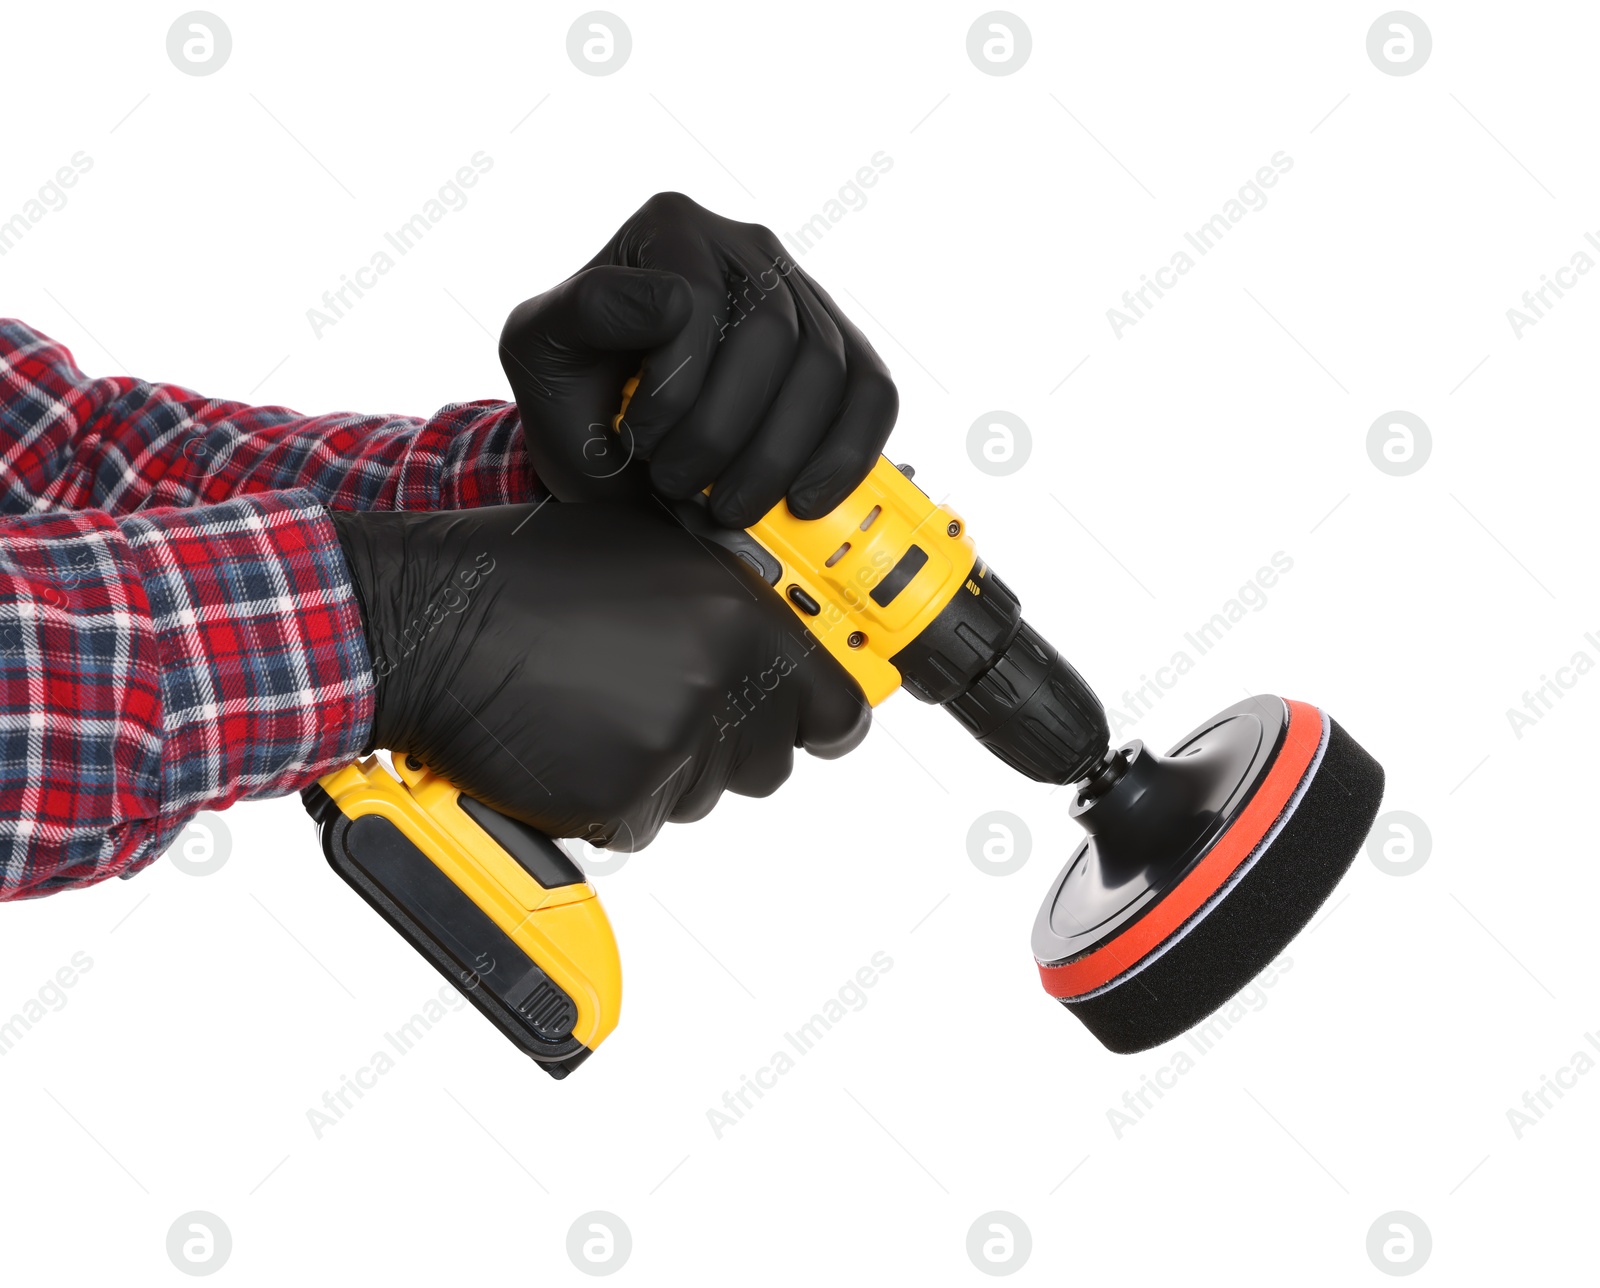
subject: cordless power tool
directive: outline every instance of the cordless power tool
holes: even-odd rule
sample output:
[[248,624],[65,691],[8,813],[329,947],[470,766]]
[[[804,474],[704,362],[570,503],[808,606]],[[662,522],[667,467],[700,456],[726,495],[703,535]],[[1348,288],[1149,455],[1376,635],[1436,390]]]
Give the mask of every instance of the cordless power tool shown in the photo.
[[[1136,1051],[1164,1042],[1203,1018],[1251,980],[1308,921],[1351,863],[1377,812],[1384,780],[1380,766],[1319,709],[1273,696],[1256,697],[1220,713],[1161,757],[1136,742],[1112,751],[1103,706],[1073,667],[1023,619],[1018,598],[980,557],[960,515],[930,499],[904,470],[884,458],[830,515],[802,522],[781,502],[748,531],[714,525],[702,496],[675,508],[684,525],[750,564],[853,677],[873,707],[902,686],[923,702],[939,704],[1001,760],[1035,781],[1079,785],[1069,809],[1089,834],[1049,890],[1032,941],[1044,986],[1113,1051]],[[621,971],[614,936],[593,887],[554,840],[462,793],[415,761],[396,756],[397,778],[374,756],[328,775],[304,794],[331,866],[516,1044],[556,1078],[565,1077],[613,1030],[621,1007]]]

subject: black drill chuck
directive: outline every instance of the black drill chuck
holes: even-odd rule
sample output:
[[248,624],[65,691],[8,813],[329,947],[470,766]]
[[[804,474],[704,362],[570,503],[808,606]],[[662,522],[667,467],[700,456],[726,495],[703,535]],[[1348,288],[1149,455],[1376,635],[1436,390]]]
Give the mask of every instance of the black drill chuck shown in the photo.
[[930,626],[891,660],[902,674],[903,686],[923,701],[941,704],[995,755],[1020,772],[1038,781],[1060,784],[1084,779],[1109,747],[1109,729],[1101,702],[1072,666],[1021,618],[1020,602],[1007,586],[979,559],[963,585]]

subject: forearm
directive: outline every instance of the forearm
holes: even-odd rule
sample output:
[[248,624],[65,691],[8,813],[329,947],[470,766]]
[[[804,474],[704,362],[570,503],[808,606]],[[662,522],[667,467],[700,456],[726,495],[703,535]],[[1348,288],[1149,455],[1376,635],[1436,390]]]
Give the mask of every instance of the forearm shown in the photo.
[[362,750],[372,724],[372,670],[343,558],[327,514],[308,492],[268,494],[184,511],[148,512],[118,521],[94,511],[0,521],[0,900],[37,896],[136,870],[156,858],[197,811],[297,790]]
[[308,417],[283,408],[212,399],[180,387],[121,377],[90,379],[78,369],[67,349],[16,321],[0,319],[0,513],[21,514],[93,508],[120,515],[148,508],[210,504],[257,492],[305,489],[328,507],[361,510],[430,510],[527,501],[542,496],[529,468],[515,404],[492,400],[448,405],[429,418],[341,413]]

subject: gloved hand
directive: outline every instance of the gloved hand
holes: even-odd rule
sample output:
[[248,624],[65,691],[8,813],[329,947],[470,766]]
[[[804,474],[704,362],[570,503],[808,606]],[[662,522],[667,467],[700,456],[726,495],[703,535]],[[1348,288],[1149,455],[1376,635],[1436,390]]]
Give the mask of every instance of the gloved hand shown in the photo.
[[648,844],[665,820],[692,821],[708,813],[725,789],[749,796],[769,795],[790,775],[795,746],[829,759],[855,748],[868,731],[870,712],[855,682],[748,566],[719,548],[702,544],[657,507],[544,503],[450,512],[330,512],[352,575],[376,676],[376,712],[370,745],[413,756],[483,802],[554,835],[629,850]]
[[[722,218],[679,193],[662,193],[648,200],[579,274],[511,311],[500,341],[500,356],[519,407],[530,456],[541,481],[561,500],[617,499],[640,494],[647,487],[681,500],[713,483],[712,516],[728,527],[748,527],[786,496],[791,511],[803,520],[828,514],[871,471],[895,422],[899,401],[887,368],[868,342],[821,288],[794,264],[769,229]],[[610,430],[625,380],[640,370],[644,372],[618,436]]]

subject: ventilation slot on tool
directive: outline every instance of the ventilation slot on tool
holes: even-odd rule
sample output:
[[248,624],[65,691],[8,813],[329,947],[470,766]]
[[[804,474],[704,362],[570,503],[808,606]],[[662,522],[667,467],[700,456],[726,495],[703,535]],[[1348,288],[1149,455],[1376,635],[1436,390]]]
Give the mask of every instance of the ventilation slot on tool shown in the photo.
[[863,520],[859,526],[859,531],[866,531],[872,525],[882,512],[882,506],[875,505]]
[[851,543],[846,541],[826,560],[825,567],[831,568],[837,564],[851,548]]

